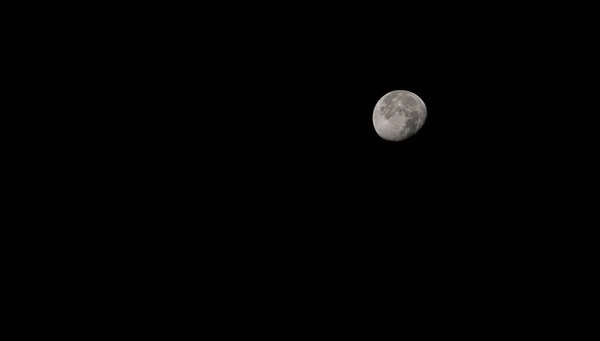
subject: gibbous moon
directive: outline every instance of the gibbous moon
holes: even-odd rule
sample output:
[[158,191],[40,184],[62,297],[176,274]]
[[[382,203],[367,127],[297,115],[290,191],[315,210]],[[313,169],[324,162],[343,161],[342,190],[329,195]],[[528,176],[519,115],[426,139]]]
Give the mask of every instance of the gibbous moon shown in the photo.
[[411,92],[403,90],[398,90],[387,93],[376,104],[373,114],[373,124],[378,135],[382,138],[389,141],[402,141],[412,136],[418,132],[424,124],[427,116],[427,110],[424,102],[415,94]]

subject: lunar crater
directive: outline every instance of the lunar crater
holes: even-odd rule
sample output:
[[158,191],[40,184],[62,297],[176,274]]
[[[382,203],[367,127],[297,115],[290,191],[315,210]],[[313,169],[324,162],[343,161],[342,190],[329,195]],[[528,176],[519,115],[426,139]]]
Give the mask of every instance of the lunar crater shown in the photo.
[[378,135],[384,139],[391,141],[402,141],[416,134],[424,125],[427,114],[427,110],[425,105],[421,98],[411,92],[403,90],[398,90],[387,93],[376,104],[373,114],[373,121],[375,129]]

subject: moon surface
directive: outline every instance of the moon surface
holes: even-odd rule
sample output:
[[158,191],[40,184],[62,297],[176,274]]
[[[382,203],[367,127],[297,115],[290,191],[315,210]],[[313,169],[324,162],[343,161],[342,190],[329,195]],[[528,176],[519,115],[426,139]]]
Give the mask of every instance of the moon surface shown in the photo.
[[376,104],[373,114],[373,124],[378,135],[382,138],[389,141],[402,141],[414,135],[421,129],[425,122],[427,115],[427,110],[425,104],[421,98],[412,92],[403,90],[396,90],[385,94]]

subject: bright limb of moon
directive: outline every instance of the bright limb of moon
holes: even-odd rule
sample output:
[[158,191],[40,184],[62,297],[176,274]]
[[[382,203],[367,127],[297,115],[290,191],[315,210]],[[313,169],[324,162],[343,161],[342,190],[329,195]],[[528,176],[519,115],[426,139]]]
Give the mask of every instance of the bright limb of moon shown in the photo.
[[377,103],[374,109],[373,116],[373,124],[378,135],[384,139],[390,141],[402,141],[414,135],[421,129],[425,122],[427,115],[427,109],[422,99],[412,92],[403,90],[396,90],[385,94]]

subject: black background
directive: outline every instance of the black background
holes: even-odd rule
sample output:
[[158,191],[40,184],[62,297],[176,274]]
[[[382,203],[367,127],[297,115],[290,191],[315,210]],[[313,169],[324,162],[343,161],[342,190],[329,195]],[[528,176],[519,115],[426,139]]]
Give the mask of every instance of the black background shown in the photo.
[[[548,9],[477,8],[454,4],[429,8],[402,4],[396,8],[352,6],[332,9],[304,6],[293,8],[229,8],[223,11],[205,8],[164,8],[160,5],[90,11],[73,17],[76,22],[56,20],[64,30],[35,32],[46,43],[35,56],[46,55],[42,87],[58,90],[40,102],[61,112],[37,122],[46,130],[48,120],[61,128],[48,133],[61,143],[36,145],[48,158],[42,165],[55,188],[48,202],[60,202],[75,224],[98,225],[87,239],[68,232],[84,249],[102,239],[101,257],[115,254],[123,277],[156,276],[172,283],[198,283],[196,268],[201,282],[226,292],[224,299],[254,307],[263,296],[297,301],[306,305],[346,307],[406,298],[400,293],[425,292],[426,299],[461,306],[459,291],[490,290],[494,283],[521,289],[523,283],[555,268],[571,236],[577,243],[593,201],[579,200],[594,193],[594,115],[587,103],[595,94],[589,23],[579,15],[574,25],[561,24]],[[378,138],[372,123],[373,106],[385,93],[401,89],[412,91],[422,98],[428,107],[428,119],[419,134],[398,144]],[[498,274],[503,271],[519,276],[514,282]],[[504,292],[494,298],[510,300],[510,293]],[[129,289],[140,296],[140,285]],[[50,210],[48,218],[64,211]],[[556,9],[562,19],[570,14]],[[536,293],[535,283],[526,289]]]

